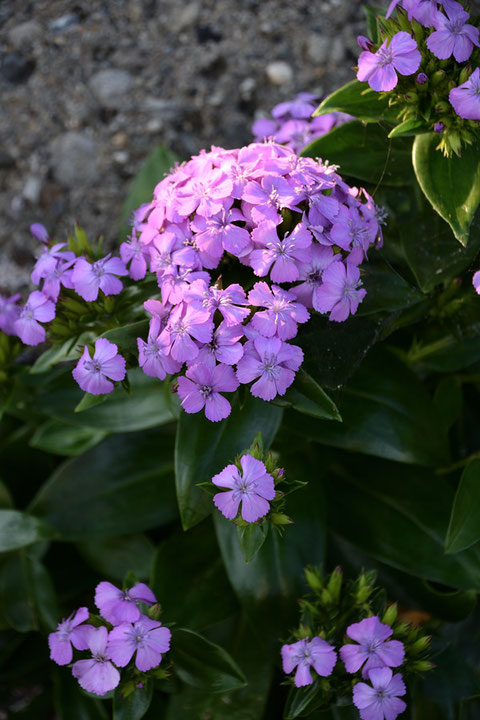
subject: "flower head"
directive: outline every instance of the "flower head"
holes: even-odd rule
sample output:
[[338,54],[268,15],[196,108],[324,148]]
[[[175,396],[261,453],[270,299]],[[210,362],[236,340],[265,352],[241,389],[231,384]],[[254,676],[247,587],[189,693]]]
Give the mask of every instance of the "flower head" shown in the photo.
[[264,463],[250,455],[246,454],[242,456],[240,460],[242,470],[241,474],[236,465],[228,465],[218,474],[212,478],[212,482],[219,487],[229,488],[228,492],[217,493],[213,499],[215,505],[227,519],[235,519],[240,505],[242,518],[248,522],[254,522],[268,513],[270,506],[268,501],[273,500],[275,493],[273,477],[267,472]]
[[382,667],[397,667],[402,664],[404,657],[404,645],[400,641],[387,639],[393,634],[392,628],[385,624],[381,623],[378,617],[374,616],[365,619],[358,623],[354,623],[347,628],[347,634],[356,644],[346,644],[340,650],[340,655],[348,673],[355,673],[363,666],[364,678],[371,668]]
[[9,335],[15,335],[15,322],[19,317],[21,310],[20,306],[17,304],[21,296],[19,293],[9,297],[7,297],[0,295],[0,330]]
[[72,668],[72,674],[78,680],[80,685],[84,690],[99,695],[103,695],[117,687],[120,681],[120,674],[110,661],[111,657],[108,648],[108,632],[106,627],[103,626],[99,627],[91,627],[87,639],[87,645],[92,654],[92,658],[88,659],[83,659],[75,662]]
[[459,3],[453,3],[444,7],[448,17],[441,13],[437,13],[433,22],[435,30],[427,39],[427,47],[438,59],[447,59],[453,55],[457,62],[464,62],[470,57],[474,45],[479,46],[479,29],[467,23],[469,15]]
[[247,342],[244,347],[244,354],[237,367],[237,377],[240,383],[247,383],[256,380],[251,388],[251,394],[267,401],[272,400],[278,395],[284,395],[288,387],[293,383],[295,375],[303,359],[303,352],[299,347],[283,342],[279,337],[265,338],[259,335],[253,339]]
[[72,660],[73,655],[72,646],[79,650],[84,650],[88,648],[87,637],[89,630],[92,626],[88,625],[82,625],[89,616],[89,612],[86,607],[82,607],[58,624],[56,631],[49,634],[48,640],[50,651],[50,658],[59,665],[64,665],[69,664]]
[[357,267],[348,263],[346,264],[340,261],[330,263],[324,271],[322,278],[323,282],[313,297],[314,308],[320,312],[330,312],[329,319],[335,321],[343,321],[351,314],[355,314],[359,303],[366,295],[365,289],[361,287],[360,272]]
[[45,328],[39,324],[51,321],[55,316],[55,304],[43,292],[37,291],[33,291],[30,295],[25,305],[21,310],[18,319],[14,321],[14,331],[25,344],[34,346],[44,341],[46,337]]
[[421,60],[421,55],[413,38],[406,31],[400,31],[394,35],[388,45],[386,39],[375,54],[367,51],[361,53],[358,62],[357,80],[367,81],[372,89],[376,91],[390,91],[396,86],[398,81],[397,72],[403,75],[411,75],[417,71]]
[[326,677],[330,675],[337,661],[337,654],[333,646],[329,645],[325,640],[319,637],[314,637],[310,642],[308,638],[302,639],[292,644],[284,645],[281,650],[283,669],[285,673],[291,673],[296,666],[297,669],[294,680],[296,687],[302,687],[313,683],[313,678],[311,672],[312,666],[319,676]]
[[114,625],[118,625],[127,622],[136,622],[141,616],[141,612],[136,603],[141,602],[148,605],[153,605],[156,601],[155,596],[148,586],[143,583],[138,583],[125,591],[121,590],[109,582],[103,581],[98,584],[95,593],[95,603],[103,617]]
[[457,115],[465,119],[476,120],[480,120],[480,69],[477,67],[466,82],[457,87],[452,89],[449,94],[449,100]]
[[103,291],[105,295],[116,295],[120,293],[123,287],[122,283],[117,276],[129,275],[124,263],[121,259],[108,255],[92,264],[82,257],[76,261],[72,276],[72,281],[76,292],[85,300],[89,302],[97,300],[99,289]]
[[168,651],[170,646],[171,632],[159,622],[151,619],[142,614],[136,622],[130,623],[123,623],[113,628],[109,635],[108,647],[110,656],[115,664],[120,667],[125,667],[128,663],[136,652],[135,665],[142,673],[160,665],[162,659],[162,655]]
[[109,380],[120,381],[124,379],[126,372],[126,363],[124,358],[118,354],[118,348],[116,344],[112,343],[105,338],[98,338],[95,343],[95,347],[93,359],[91,357],[87,346],[85,346],[83,354],[72,372],[74,378],[82,390],[94,395],[106,394],[110,392],[114,389],[114,384]]
[[353,689],[353,703],[360,711],[361,720],[393,720],[407,708],[406,703],[398,697],[406,694],[406,688],[401,674],[393,675],[390,668],[378,668],[370,670],[368,675],[372,686],[362,682],[356,684]]
[[205,414],[208,419],[214,422],[222,420],[230,414],[232,405],[219,393],[224,392],[232,392],[236,390],[239,384],[231,366],[222,364],[215,365],[213,360],[190,366],[186,372],[186,377],[178,377],[178,394],[181,399],[182,406],[187,413],[195,413],[205,408]]

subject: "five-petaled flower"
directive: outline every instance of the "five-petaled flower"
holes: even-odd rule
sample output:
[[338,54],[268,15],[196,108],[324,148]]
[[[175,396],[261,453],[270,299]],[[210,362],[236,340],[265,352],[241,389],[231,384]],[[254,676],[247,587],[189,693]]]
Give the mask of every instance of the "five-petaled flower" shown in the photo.
[[274,499],[275,491],[273,478],[266,470],[265,464],[248,453],[241,457],[240,461],[242,472],[233,464],[228,465],[218,474],[212,478],[212,482],[219,487],[228,488],[228,492],[221,492],[216,494],[213,499],[215,505],[227,519],[234,519],[237,515],[241,503],[241,516],[247,522],[254,522],[268,513],[270,506],[269,501]]
[[313,683],[313,678],[311,672],[312,666],[318,675],[325,677],[330,676],[337,661],[337,654],[333,646],[326,642],[323,638],[316,636],[310,642],[308,637],[291,644],[282,645],[281,651],[283,668],[284,672],[288,674],[292,672],[295,667],[297,668],[294,680],[296,687],[303,687]]
[[120,381],[125,378],[126,370],[126,363],[124,358],[118,354],[118,348],[116,344],[112,343],[105,338],[98,338],[95,343],[95,348],[92,360],[87,346],[85,346],[83,354],[72,372],[74,378],[82,390],[94,395],[106,394],[111,392],[114,388],[112,381]]
[[353,703],[360,711],[361,720],[393,720],[407,708],[406,703],[398,697],[406,694],[406,688],[401,674],[393,675],[389,667],[370,669],[368,676],[372,686],[362,682],[356,684],[353,689]]
[[343,645],[340,649],[340,655],[348,673],[356,673],[363,665],[363,674],[366,678],[369,669],[379,667],[397,667],[401,665],[404,659],[404,644],[397,640],[388,640],[394,632],[389,625],[382,623],[376,615],[352,624],[347,629],[347,636],[356,642]]
[[390,91],[396,86],[398,81],[397,72],[403,75],[411,75],[418,70],[421,60],[421,56],[416,43],[407,31],[400,31],[393,36],[389,44],[385,40],[375,54],[365,50],[361,54],[358,61],[357,79],[361,81],[367,81],[371,88],[376,91]]

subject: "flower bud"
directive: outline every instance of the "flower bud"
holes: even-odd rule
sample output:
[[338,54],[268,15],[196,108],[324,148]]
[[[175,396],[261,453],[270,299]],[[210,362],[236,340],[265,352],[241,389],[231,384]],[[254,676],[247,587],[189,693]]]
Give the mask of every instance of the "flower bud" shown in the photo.
[[415,641],[409,648],[410,654],[415,655],[419,654],[427,650],[430,646],[432,640],[431,636],[422,636]]
[[409,92],[404,95],[404,97],[405,101],[410,104],[414,104],[418,102],[418,94],[414,92]]
[[433,129],[435,133],[443,133],[443,132],[445,128],[445,124],[442,122],[436,122],[434,125]]
[[320,594],[323,589],[323,583],[322,579],[318,570],[314,568],[309,568],[305,568],[305,573],[306,581],[310,588],[316,593]]
[[373,44],[371,40],[367,37],[362,35],[358,35],[356,39],[357,39],[357,43],[362,50],[367,51],[371,48]]
[[416,83],[421,86],[426,84],[428,81],[428,77],[426,73],[422,72],[416,76]]
[[443,70],[437,70],[431,75],[430,80],[432,85],[438,85],[445,77],[445,71]]
[[327,588],[331,596],[333,603],[338,603],[340,597],[343,579],[343,575],[341,567],[337,566],[331,574],[330,578],[327,585]]
[[396,602],[388,607],[384,614],[381,621],[385,624],[392,626],[397,618],[398,614],[398,609]]
[[449,112],[450,108],[448,103],[445,101],[439,101],[435,106],[435,112],[439,114]]
[[462,69],[459,76],[458,85],[462,84],[467,81],[471,74],[472,70],[470,63],[467,63]]

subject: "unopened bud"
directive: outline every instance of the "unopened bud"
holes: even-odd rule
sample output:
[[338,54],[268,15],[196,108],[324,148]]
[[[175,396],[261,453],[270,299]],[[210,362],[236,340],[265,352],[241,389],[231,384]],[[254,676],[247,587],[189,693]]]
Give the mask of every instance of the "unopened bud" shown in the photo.
[[435,112],[439,114],[449,112],[450,108],[449,104],[445,101],[441,101],[436,103],[435,108]]
[[431,84],[435,86],[439,84],[445,77],[445,72],[442,70],[436,70],[430,77]]
[[162,610],[161,609],[161,605],[158,603],[156,603],[149,608],[147,613],[150,618],[154,620],[158,620],[160,619]]
[[431,643],[431,636],[422,636],[415,641],[411,646],[410,644],[409,650],[410,654],[414,655],[419,654],[423,652],[428,649]]
[[338,603],[340,597],[343,578],[342,570],[340,566],[337,566],[332,573],[327,584],[327,588],[329,592],[334,603]]
[[404,98],[406,102],[410,104],[414,104],[418,102],[418,94],[414,92],[407,92],[409,93],[405,93]]
[[431,662],[424,660],[419,661],[415,661],[410,664],[410,668],[414,671],[422,673],[434,669],[435,665]]
[[367,51],[371,48],[373,44],[371,40],[367,37],[362,35],[358,35],[356,39],[357,39],[357,43],[362,50]]
[[392,626],[397,618],[398,614],[398,608],[396,602],[388,607],[384,614],[382,618],[382,622],[390,626]]
[[416,83],[421,86],[426,84],[428,81],[428,77],[426,73],[422,72],[416,76]]
[[468,62],[462,69],[459,76],[459,84],[462,84],[467,81],[471,74],[472,70],[471,66]]
[[313,568],[306,568],[305,573],[306,581],[310,588],[316,593],[320,594],[323,588],[323,581],[320,574],[318,570]]
[[434,132],[439,133],[443,133],[443,132],[445,128],[445,124],[442,122],[436,122],[434,125]]

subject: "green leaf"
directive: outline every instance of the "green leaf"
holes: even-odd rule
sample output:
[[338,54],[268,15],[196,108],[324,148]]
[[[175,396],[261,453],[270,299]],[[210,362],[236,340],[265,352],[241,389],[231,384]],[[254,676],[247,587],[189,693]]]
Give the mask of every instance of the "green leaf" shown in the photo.
[[181,530],[174,533],[159,545],[152,570],[151,586],[161,606],[165,617],[180,625],[188,624],[189,628],[200,631],[233,616],[238,610],[238,603],[227,577],[218,548],[217,542],[211,519],[207,519],[187,532]]
[[209,481],[229,463],[233,461],[235,455],[249,447],[258,431],[262,433],[266,450],[271,443],[281,421],[282,409],[248,395],[244,405],[240,407],[237,395],[234,399],[231,415],[223,421],[214,423],[205,418],[203,413],[191,414],[181,413],[178,425],[175,450],[175,468],[178,505],[184,529],[189,529],[199,522],[211,512],[212,502],[206,493],[196,486],[200,483]]
[[462,475],[455,497],[446,538],[445,549],[447,553],[456,553],[470,547],[480,540],[480,458],[469,463]]
[[316,381],[301,367],[295,378],[294,384],[289,388],[284,396],[278,399],[278,405],[291,407],[300,412],[318,418],[339,421],[341,422],[342,419],[335,404]]
[[95,334],[91,331],[86,331],[73,340],[71,339],[60,345],[55,345],[48,349],[39,356],[31,368],[29,373],[38,374],[46,372],[55,365],[61,362],[69,361],[78,359],[79,355],[78,347],[86,344],[95,338]]
[[447,430],[454,424],[461,414],[462,408],[462,388],[460,380],[455,376],[447,376],[440,381],[436,389],[434,397],[434,401],[441,414],[444,425]]
[[73,412],[84,395],[69,375],[57,380],[53,386],[48,388],[36,399],[35,406],[46,414],[58,420],[85,427],[95,428],[112,432],[131,432],[163,425],[177,418],[178,412],[178,399],[172,395],[169,384],[145,375],[141,369],[128,370],[128,376],[130,383],[130,394],[119,385],[102,403],[82,412]]
[[405,281],[400,275],[387,265],[378,265],[368,262],[362,269],[362,282],[368,294],[358,308],[357,316],[363,316],[382,311],[387,312],[393,312],[410,307],[424,300],[425,296],[414,287]]
[[429,127],[423,118],[409,118],[392,129],[388,135],[388,138],[391,139],[400,137],[415,136],[429,131]]
[[109,714],[101,700],[92,697],[83,692],[74,677],[63,668],[55,668],[53,673],[55,710],[58,720],[108,720]]
[[447,464],[449,460],[448,444],[445,430],[432,399],[416,376],[399,360],[392,353],[383,350],[370,353],[350,383],[343,390],[342,403],[340,407],[343,423],[339,424],[316,420],[307,419],[289,412],[284,420],[291,432],[324,444],[395,460],[401,462],[432,466]]
[[[312,705],[318,698],[319,694],[323,695],[317,678],[310,686],[302,688],[291,688],[288,695],[283,716],[284,720],[293,720],[298,717],[308,715],[313,710]],[[310,712],[304,712],[308,710]]]
[[398,463],[369,459],[357,455],[350,457],[344,453],[323,484],[328,502],[328,527],[377,560],[412,575],[453,588],[480,590],[480,552],[474,548],[455,555],[445,555],[443,546],[454,492],[445,476],[435,475],[432,471],[412,466],[407,473]]
[[379,29],[378,25],[377,16],[380,12],[378,8],[374,8],[364,5],[362,8],[366,16],[368,37],[372,40],[373,44],[377,44],[379,40]]
[[8,509],[0,509],[0,552],[6,552],[28,546],[40,541],[54,537],[55,534],[52,528],[38,518],[16,510]]
[[268,528],[268,524],[265,523],[261,526],[255,523],[250,523],[246,526],[237,528],[240,546],[246,563],[251,562],[258,552],[264,543],[267,536]]
[[384,120],[388,122],[395,122],[397,112],[394,108],[390,109],[388,105],[388,99],[386,96],[380,97],[380,94],[370,89],[367,83],[362,83],[356,80],[353,80],[342,87],[325,98],[313,114],[313,117],[330,113],[334,111],[338,111],[347,113],[362,121],[375,123]]
[[46,569],[40,561],[25,550],[20,550],[9,555],[0,567],[0,606],[1,614],[12,627],[19,632],[27,632],[33,630],[51,631],[56,628],[59,616],[55,592],[51,579]]
[[358,121],[354,121],[340,125],[321,137],[313,141],[302,150],[301,155],[326,160],[340,166],[341,173],[375,185],[379,183],[396,186],[409,184],[413,182],[414,178],[411,161],[411,141],[404,139],[389,140],[384,129],[379,125],[374,124],[366,125]]
[[[312,479],[307,486],[288,496],[288,513],[294,523],[287,527],[283,536],[273,529],[269,531],[267,538],[252,561],[247,564],[239,545],[236,525],[222,516],[217,510],[213,516],[220,550],[229,579],[240,601],[248,613],[255,617],[258,625],[258,642],[271,642],[275,633],[280,633],[291,623],[297,622],[295,600],[304,590],[304,568],[308,565],[321,565],[324,560],[324,512],[325,506],[321,487],[315,476],[315,468],[308,465],[304,461],[302,465],[307,477]],[[295,472],[285,463],[286,477],[295,477]]]
[[480,201],[480,148],[478,144],[465,148],[461,157],[445,158],[441,152],[435,149],[438,144],[438,136],[432,133],[417,136],[414,141],[412,159],[415,172],[420,187],[436,211],[450,226],[456,238],[462,245],[467,246],[471,224]]
[[161,526],[174,520],[177,516],[172,474],[173,468],[172,447],[170,438],[150,429],[139,434],[116,435],[108,438],[98,446],[79,457],[63,463],[40,490],[32,502],[30,509],[56,529],[64,540],[82,541],[86,538],[104,538],[134,533]]
[[138,534],[120,537],[106,538],[98,538],[78,543],[77,547],[84,558],[100,575],[110,577],[122,582],[129,571],[133,572],[139,580],[148,580],[155,553],[155,548],[151,541],[143,534]]
[[[450,281],[469,267],[480,249],[480,220],[474,220],[470,240],[466,248],[457,242],[449,226],[432,207],[418,187],[411,194],[399,189],[394,195],[387,195],[387,201],[395,210],[396,222],[406,259],[421,289],[428,293],[441,283]],[[428,238],[428,242],[420,242],[418,238]]]
[[95,446],[105,438],[106,432],[92,428],[76,426],[63,422],[52,419],[42,424],[35,432],[30,441],[30,445],[35,448],[58,455],[73,456],[79,455]]
[[141,720],[149,708],[152,700],[153,692],[153,685],[150,683],[147,688],[137,689],[126,698],[122,697],[121,691],[117,688],[114,693],[113,704],[113,720]]
[[78,404],[75,406],[74,411],[75,413],[84,412],[84,411],[97,406],[103,403],[108,399],[108,395],[94,395],[86,392]]
[[176,671],[181,680],[189,685],[206,690],[211,693],[223,693],[246,686],[245,676],[233,659],[223,648],[209,641],[200,635],[190,630],[181,628],[174,628],[172,632],[172,647],[170,655]]
[[148,334],[149,320],[145,319],[116,328],[104,332],[100,337],[106,338],[111,342],[117,345],[120,353],[137,352],[137,338],[145,339]]
[[144,203],[151,202],[154,189],[157,185],[175,164],[178,159],[176,155],[162,145],[159,145],[150,152],[140,170],[134,179],[131,185],[123,208],[121,222],[120,239],[124,240],[129,232],[125,225],[132,211],[137,209]]

